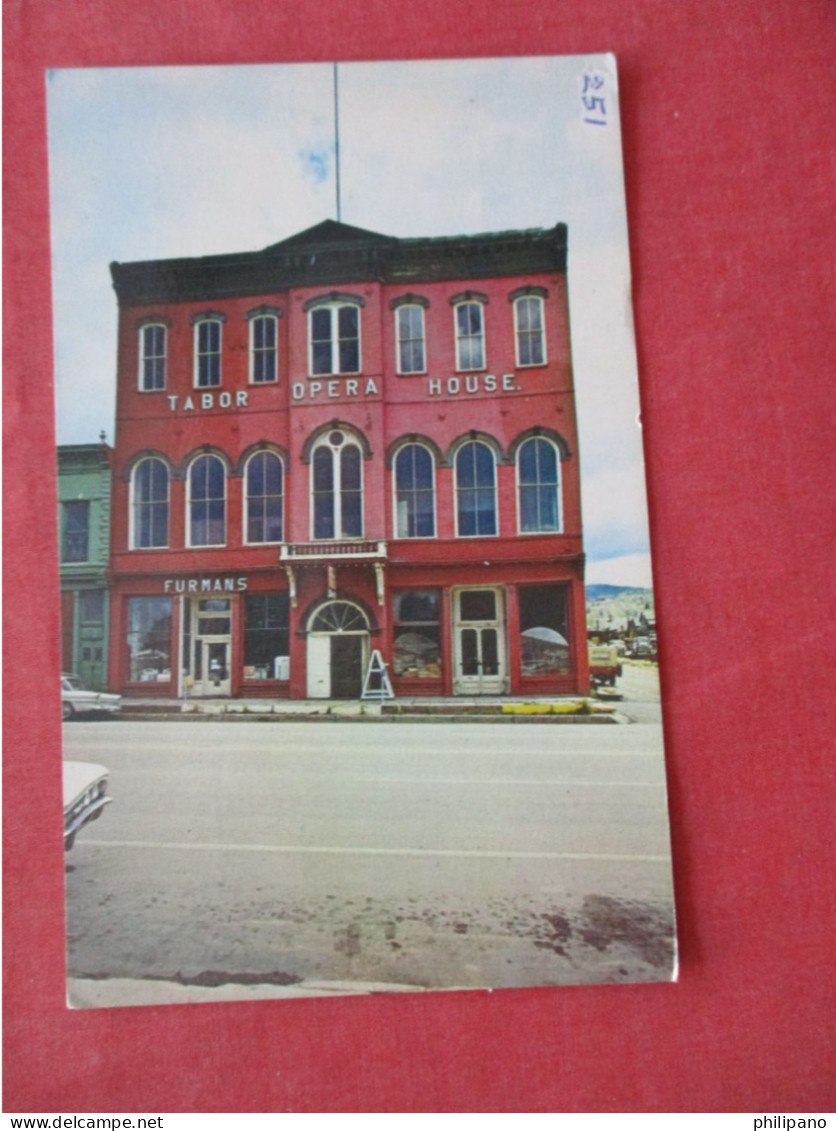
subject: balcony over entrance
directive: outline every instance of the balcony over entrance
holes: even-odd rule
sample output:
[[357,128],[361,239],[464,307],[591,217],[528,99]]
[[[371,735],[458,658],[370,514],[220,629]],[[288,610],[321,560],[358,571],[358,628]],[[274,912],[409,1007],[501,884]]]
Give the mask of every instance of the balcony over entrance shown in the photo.
[[326,540],[298,543],[286,543],[281,546],[280,561],[285,563],[342,561],[351,560],[385,560],[388,555],[388,546],[386,541],[349,539],[351,540]]

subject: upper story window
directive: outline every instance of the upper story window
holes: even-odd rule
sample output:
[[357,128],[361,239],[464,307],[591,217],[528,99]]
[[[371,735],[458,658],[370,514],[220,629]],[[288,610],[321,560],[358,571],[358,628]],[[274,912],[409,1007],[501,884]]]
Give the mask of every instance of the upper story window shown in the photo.
[[398,302],[395,308],[396,346],[397,356],[397,372],[402,375],[421,373],[426,372],[426,345],[424,308],[427,304],[425,300],[418,301],[413,295],[408,298]]
[[190,547],[224,545],[226,540],[226,469],[222,460],[216,455],[202,455],[191,463],[188,473],[188,543]]
[[90,503],[85,500],[74,500],[62,503],[61,556],[61,561],[65,563],[80,563],[88,561],[89,547]]
[[527,288],[525,293],[516,292],[511,296],[514,300],[515,341],[516,345],[516,363],[519,367],[543,365],[546,359],[544,306],[543,298],[546,292],[541,288]]
[[397,538],[435,537],[435,512],[434,461],[431,452],[421,444],[412,443],[405,445],[398,450],[394,460],[395,496],[395,525]]
[[273,452],[263,451],[254,454],[247,462],[245,475],[246,487],[246,543],[280,543],[283,536],[283,464],[281,458]]
[[223,318],[217,315],[201,316],[194,324],[194,386],[200,388],[220,386],[222,375],[221,364],[222,330]]
[[250,363],[250,383],[255,384],[275,383],[278,378],[278,312],[267,310],[260,310],[251,315],[249,321]]
[[158,457],[148,457],[139,462],[133,470],[131,480],[131,503],[130,542],[131,548],[138,549],[167,547],[168,541],[169,493],[169,471],[167,465]]
[[457,516],[457,532],[459,536],[483,536],[496,535],[498,529],[497,516],[496,471],[494,451],[482,441],[469,441],[457,449],[455,460],[455,473]]
[[456,355],[456,370],[476,370],[485,368],[485,346],[484,307],[487,297],[468,292],[451,300],[454,305]]
[[140,343],[139,389],[146,392],[163,390],[166,384],[167,340],[167,327],[161,323],[149,323],[142,326],[139,331]]
[[524,533],[549,532],[560,532],[562,528],[560,485],[560,463],[558,450],[551,441],[540,437],[527,439],[520,447],[517,454],[517,466],[519,530]]
[[361,369],[361,335],[360,312],[363,300],[352,296],[329,297],[306,304],[309,320],[309,372],[313,376],[337,375],[359,373]]
[[316,442],[312,455],[312,526],[314,539],[362,538],[363,528],[362,484],[362,452],[356,439],[342,429],[333,429]]

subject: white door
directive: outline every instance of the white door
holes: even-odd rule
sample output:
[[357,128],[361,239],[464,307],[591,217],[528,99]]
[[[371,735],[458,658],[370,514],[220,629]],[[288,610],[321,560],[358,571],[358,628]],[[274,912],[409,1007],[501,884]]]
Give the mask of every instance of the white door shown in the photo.
[[329,699],[331,695],[331,681],[330,677],[331,655],[331,639],[328,635],[312,635],[307,637],[307,697],[312,699],[321,698]]
[[454,693],[464,695],[481,695],[500,694],[506,690],[505,659],[504,603],[502,590],[497,588],[459,589],[454,596],[455,621],[454,630],[455,677]]
[[225,639],[218,640],[202,639],[196,643],[201,650],[201,662],[200,667],[201,675],[199,693],[204,697],[221,696],[229,696],[231,691],[229,665],[229,641]]

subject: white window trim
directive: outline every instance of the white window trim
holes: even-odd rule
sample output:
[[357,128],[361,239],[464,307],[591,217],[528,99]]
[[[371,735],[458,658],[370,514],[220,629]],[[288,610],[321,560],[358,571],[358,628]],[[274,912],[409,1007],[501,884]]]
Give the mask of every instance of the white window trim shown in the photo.
[[[139,342],[138,359],[138,391],[142,393],[156,393],[165,391],[167,386],[168,368],[168,327],[163,321],[149,321],[142,324],[138,331]],[[163,351],[162,355],[163,363],[163,385],[158,389],[149,389],[144,387],[144,371],[146,358],[145,349],[145,330],[160,328],[163,332]]]
[[[193,387],[204,391],[221,388],[223,384],[223,319],[217,316],[207,316],[199,318],[194,322],[193,339]],[[203,355],[199,353],[199,343],[200,327],[212,323],[217,324],[219,332],[218,336],[219,341],[217,354],[213,353]],[[200,356],[217,356],[219,379],[216,384],[206,385],[199,384],[199,360]]]
[[[517,534],[522,537],[546,537],[564,534],[563,478],[561,454],[557,445],[547,436],[531,436],[518,446],[515,458],[515,483],[517,522]],[[535,530],[523,531],[522,524],[521,489],[523,485],[520,479],[520,458],[522,450],[531,440],[541,440],[549,444],[555,450],[557,471],[558,521],[558,530]]]
[[[398,375],[413,376],[427,373],[427,353],[426,320],[424,307],[418,303],[402,303],[394,309],[395,325],[396,353],[396,371]],[[400,313],[404,310],[418,310],[421,318],[421,338],[424,363],[422,368],[406,370],[401,367],[401,356]],[[416,339],[408,339],[412,342]]]
[[[229,526],[228,499],[228,469],[223,459],[214,452],[206,452],[194,457],[190,462],[186,471],[186,487],[185,542],[187,548],[213,549],[222,548],[228,544]],[[223,495],[224,509],[224,541],[215,543],[198,543],[192,542],[191,489],[191,476],[194,465],[202,458],[211,458],[216,460],[222,465],[224,476],[224,491]]]
[[[455,303],[453,309],[455,354],[456,372],[461,373],[487,371],[487,344],[485,310],[485,302],[478,299],[470,298]],[[481,314],[482,365],[466,367],[461,366],[460,351],[460,340],[458,332],[458,308],[470,305],[479,306]]]
[[[498,461],[497,454],[493,447],[483,440],[478,439],[473,441],[467,439],[457,446],[452,458],[455,534],[456,538],[461,538],[466,540],[484,538],[494,538],[499,537],[501,528],[500,521],[500,498],[498,476]],[[470,443],[480,443],[490,451],[493,459],[494,479],[493,487],[494,491],[495,530],[494,534],[486,534],[478,533],[470,535],[459,533],[459,516],[458,495],[459,491],[457,473],[457,460],[459,452]],[[464,588],[473,588],[479,586],[467,586]]]
[[[248,384],[254,386],[270,385],[278,383],[278,349],[279,341],[278,316],[269,312],[259,312],[250,316],[249,321],[249,348],[248,352],[249,362],[249,377]],[[262,319],[272,321],[274,325],[275,338],[273,376],[266,381],[255,381],[255,357],[256,353],[254,339],[255,322]]]
[[[435,457],[431,449],[425,444],[418,441],[404,441],[396,450],[392,458],[392,468],[391,481],[393,516],[393,538],[402,541],[426,541],[438,539],[437,493],[437,470]],[[404,449],[410,447],[420,447],[427,451],[430,457],[432,465],[433,530],[433,535],[399,535],[398,530],[398,515],[397,458]]]
[[[362,303],[344,300],[328,300],[316,303],[308,309],[307,341],[308,345],[308,376],[313,380],[330,377],[359,375],[363,373]],[[341,371],[339,367],[339,336],[338,311],[345,307],[352,307],[357,310],[358,318],[358,369]],[[314,314],[324,309],[328,309],[331,320],[331,370],[327,373],[313,373],[313,320]]]
[[[515,360],[517,368],[537,368],[548,364],[545,310],[545,303],[541,295],[520,295],[514,302],[514,330]],[[540,304],[541,335],[543,360],[539,362],[529,362],[523,363],[520,359],[520,331],[518,315],[519,306],[521,302],[534,300]]]
[[[281,545],[284,541],[286,512],[285,505],[285,461],[279,454],[268,449],[254,452],[249,456],[244,466],[243,483],[242,541],[245,546],[258,546]],[[264,454],[272,455],[280,462],[282,469],[282,492],[280,497],[282,502],[282,538],[278,540],[261,540],[251,541],[248,537],[248,505],[249,501],[248,480],[249,466],[253,459]]]
[[[335,427],[329,429],[313,446],[310,453],[309,474],[309,525],[311,540],[324,543],[342,541],[362,540],[365,536],[365,485],[363,449],[356,437],[347,428]],[[360,507],[361,529],[358,535],[343,535],[342,530],[342,508],[338,505],[341,495],[341,461],[336,458],[347,445],[355,446],[360,454]],[[332,493],[334,504],[334,520],[335,534],[329,538],[317,538],[315,531],[314,459],[316,451],[323,447],[331,450],[333,463],[333,482]],[[329,441],[329,434],[334,431],[340,431],[345,437],[344,443],[335,448]]]
[[[129,489],[129,500],[128,547],[130,551],[147,552],[153,552],[170,548],[171,500],[171,471],[167,464],[159,456],[146,456],[139,460],[131,470]],[[166,505],[167,509],[166,540],[164,545],[156,546],[137,546],[136,541],[136,499],[135,495],[136,485],[135,481],[140,467],[144,464],[152,460],[160,463],[166,468],[167,478]]]

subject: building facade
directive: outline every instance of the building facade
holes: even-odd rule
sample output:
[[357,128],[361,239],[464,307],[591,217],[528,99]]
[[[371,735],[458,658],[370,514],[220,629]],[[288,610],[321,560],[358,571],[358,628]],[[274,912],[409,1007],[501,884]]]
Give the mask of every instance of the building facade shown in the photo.
[[110,685],[127,695],[322,698],[360,698],[371,659],[379,652],[397,695],[510,695],[582,693],[588,690],[578,449],[568,318],[565,227],[454,238],[397,239],[328,221],[257,253],[111,265],[119,306],[118,383],[112,520]]
[[103,442],[98,444],[58,446],[59,543],[61,603],[62,671],[77,674],[86,685],[94,690],[102,690],[107,682],[108,602],[107,576],[110,530],[111,449]]

